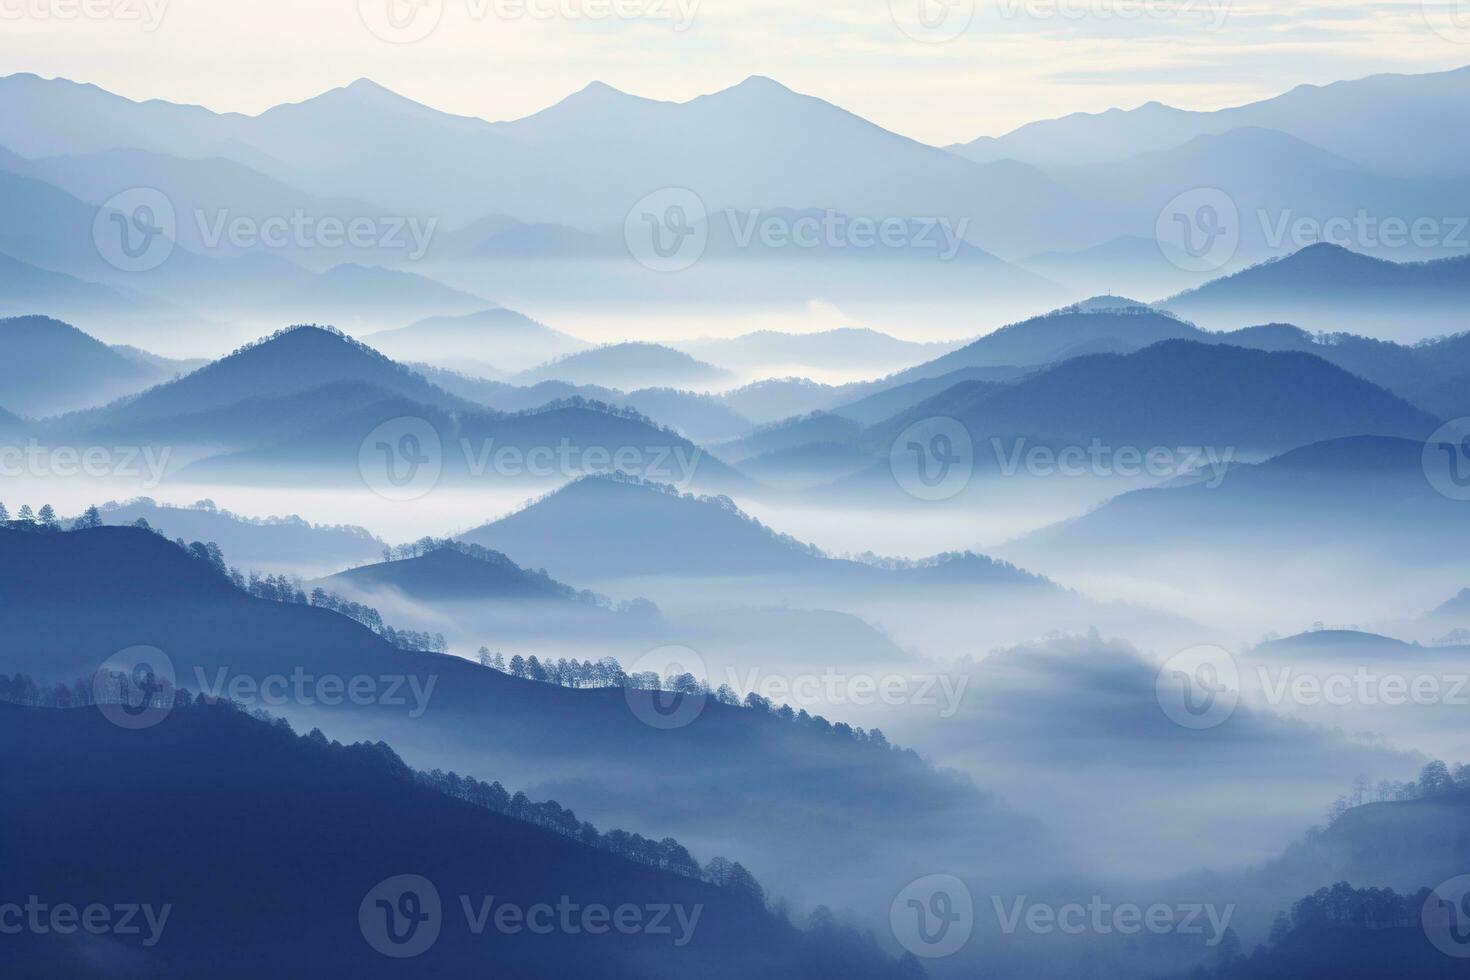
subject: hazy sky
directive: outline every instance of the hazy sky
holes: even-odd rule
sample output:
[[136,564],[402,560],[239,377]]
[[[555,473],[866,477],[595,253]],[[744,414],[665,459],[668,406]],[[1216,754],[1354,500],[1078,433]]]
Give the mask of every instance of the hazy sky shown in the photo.
[[1158,100],[1193,108],[1212,108],[1270,96],[1302,82],[1320,83],[1385,71],[1432,71],[1470,64],[1470,0],[798,0],[125,0],[0,0],[0,74],[23,71],[90,81],[134,98],[157,97],[246,112],[301,99],[364,75],[434,107],[493,119],[514,118],[544,107],[596,78],[635,94],[681,101],[760,73],[844,106],[905,135],[940,144],[1000,133],[1032,119]]

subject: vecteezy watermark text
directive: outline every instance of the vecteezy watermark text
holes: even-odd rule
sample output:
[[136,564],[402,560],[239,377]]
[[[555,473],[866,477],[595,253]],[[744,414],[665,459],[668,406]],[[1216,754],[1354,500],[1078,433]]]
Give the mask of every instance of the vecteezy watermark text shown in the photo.
[[240,673],[232,674],[229,667],[218,668],[211,674],[201,667],[195,667],[195,684],[201,695],[210,700],[226,699],[248,707],[318,706],[333,707],[340,705],[402,707],[408,708],[407,717],[418,720],[426,711],[438,680],[437,675],[428,675],[426,679],[413,675],[354,675],[349,677],[333,674],[316,675],[297,667],[289,674],[273,674],[259,677]]
[[1112,446],[1094,438],[1087,446],[1075,445],[1056,447],[1045,445],[1028,446],[1025,438],[1014,439],[1009,443],[997,437],[990,441],[1001,473],[1009,478],[1023,472],[1034,477],[1149,477],[1164,479],[1197,472],[1207,478],[1203,485],[1210,489],[1218,488],[1223,482],[1236,454],[1235,447],[1216,448],[1207,446],[1163,447]]
[[0,21],[13,21],[26,20],[67,22],[82,20],[98,22],[107,21],[139,24],[144,32],[152,33],[161,26],[170,0],[0,0]]
[[854,674],[827,668],[820,673],[780,674],[764,674],[758,667],[742,672],[731,666],[727,671],[727,682],[733,689],[753,693],[769,701],[801,708],[824,708],[844,706],[864,707],[872,705],[934,707],[942,719],[953,718],[960,709],[969,680],[967,675],[929,674]]
[[409,261],[419,261],[428,252],[439,222],[438,217],[425,219],[405,216],[318,216],[299,208],[286,215],[259,217],[232,214],[228,208],[213,210],[195,209],[193,215],[201,242],[207,249],[215,249],[224,244],[243,250],[258,248],[335,250],[345,248],[399,252]]
[[[704,909],[703,904],[655,903],[623,903],[611,906],[600,902],[582,903],[565,894],[554,903],[519,904],[490,895],[476,896],[460,894],[457,905],[469,936],[479,937],[491,932],[500,935],[565,936],[645,935],[666,937],[674,947],[683,948],[692,941]],[[365,895],[359,907],[359,927],[366,942],[380,954],[401,960],[421,955],[434,945],[449,923],[439,891],[431,881],[419,875],[398,875],[378,883]]]
[[[667,443],[615,446],[577,444],[563,437],[554,444],[537,445],[499,444],[493,437],[478,441],[462,435],[452,444],[459,453],[458,472],[472,480],[494,478],[544,481],[615,472],[651,481],[685,488],[692,483],[703,456],[702,448],[670,439]],[[446,461],[445,443],[436,427],[425,418],[401,417],[379,424],[364,439],[359,448],[359,471],[367,487],[387,499],[403,502],[419,499],[433,491],[443,478]]]
[[49,903],[32,894],[24,903],[0,903],[0,935],[12,936],[21,934],[70,936],[82,931],[90,935],[141,936],[143,947],[151,948],[158,945],[173,909],[172,903],[156,907],[147,903],[89,904],[83,906],[67,903]]
[[715,231],[723,231],[722,241],[735,252],[773,251],[822,252],[837,255],[855,255],[878,252],[948,262],[958,257],[966,245],[971,219],[939,216],[857,216],[830,209],[809,211],[725,208],[712,218],[701,196],[686,188],[664,188],[646,195],[632,207],[625,218],[625,244],[632,259],[656,272],[680,272],[693,266],[705,256]]
[[23,445],[0,446],[0,478],[72,478],[77,477],[138,479],[145,488],[156,488],[162,481],[172,454],[172,447],[138,446],[46,446],[33,438]]

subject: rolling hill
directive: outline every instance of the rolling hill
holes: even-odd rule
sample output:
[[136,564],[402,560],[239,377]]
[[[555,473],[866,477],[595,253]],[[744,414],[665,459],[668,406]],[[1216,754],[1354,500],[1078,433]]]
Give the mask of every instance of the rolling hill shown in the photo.
[[932,417],[956,418],[978,437],[1023,438],[1046,444],[1087,446],[1097,439],[1113,446],[1231,446],[1240,454],[1276,452],[1341,436],[1377,435],[1424,439],[1438,427],[1437,420],[1398,397],[1313,356],[1294,352],[1276,353],[1172,339],[1130,354],[1100,354],[1074,358],[1000,389],[976,381],[958,385],[867,431],[863,443],[883,450],[909,423]]
[[[327,609],[250,597],[207,563],[155,534],[137,528],[105,528],[50,534],[0,528],[0,625],[7,637],[0,673],[26,673],[42,686],[87,677],[118,651],[141,643],[165,652],[182,687],[217,689],[301,675],[370,681],[381,696],[351,700],[288,696],[284,701],[240,695],[248,707],[268,707],[304,730],[315,725],[332,737],[389,741],[413,767],[447,769],[524,788],[534,799],[551,797],[606,826],[641,826],[657,836],[672,834],[707,853],[735,854],[776,892],[809,894],[815,868],[822,868],[823,891],[851,903],[856,882],[906,882],[943,854],[983,854],[1002,838],[1010,848],[1042,831],[963,779],[935,771],[909,752],[768,712],[709,701],[687,726],[661,731],[640,721],[637,698],[617,689],[573,689],[513,677],[456,657],[398,650],[365,626]],[[780,828],[758,815],[785,812]],[[857,805],[862,821],[839,820]],[[463,840],[447,842],[462,861]],[[80,807],[75,814],[101,814],[95,807]],[[392,699],[383,685],[396,678]]]
[[497,307],[461,316],[432,317],[404,327],[368,335],[364,341],[391,357],[406,362],[426,361],[451,364],[460,360],[476,360],[507,373],[525,370],[552,359],[587,349],[591,345],[553,329],[512,310]]
[[723,385],[733,380],[733,376],[724,370],[663,345],[644,342],[630,342],[599,347],[565,356],[517,374],[512,380],[519,384],[528,385],[553,380],[576,384],[597,385],[629,391],[641,388],[671,387],[689,389],[707,389]]
[[1287,257],[1261,264],[1161,301],[1159,305],[1211,328],[1235,327],[1245,323],[1289,321],[1310,329],[1333,331],[1352,329],[1383,336],[1385,325],[1393,330],[1392,339],[1407,341],[1465,328],[1461,312],[1470,293],[1470,258],[1461,257],[1411,263],[1397,263],[1363,255],[1327,243],[1308,246]]

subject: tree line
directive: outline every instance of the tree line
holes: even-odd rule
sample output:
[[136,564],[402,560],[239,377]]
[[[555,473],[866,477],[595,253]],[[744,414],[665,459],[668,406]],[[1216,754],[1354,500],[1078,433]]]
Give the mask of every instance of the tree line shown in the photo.
[[664,677],[653,671],[627,673],[616,658],[607,655],[596,661],[561,658],[543,661],[534,655],[526,657],[516,654],[507,660],[503,653],[482,645],[477,653],[480,665],[522,679],[576,689],[600,689],[613,688],[669,692],[711,699],[723,705],[750,710],[844,740],[886,751],[899,751],[918,757],[910,750],[899,749],[891,744],[879,728],[867,730],[840,722],[835,724],[820,716],[775,703],[753,692],[742,698],[726,683],[712,690],[707,682],[688,672]]
[[1381,780],[1375,787],[1366,776],[1358,776],[1350,793],[1339,795],[1330,808],[1328,816],[1329,825],[1334,824],[1348,811],[1371,803],[1402,802],[1443,796],[1458,790],[1470,790],[1470,764],[1457,764],[1452,767],[1444,761],[1436,760],[1425,765],[1417,779],[1405,781]]
[[[391,747],[382,741],[345,744],[329,739],[316,727],[305,736],[297,736],[287,720],[259,709],[249,710],[227,698],[212,698],[169,686],[162,679],[154,694],[154,703],[172,704],[172,712],[183,713],[222,710],[248,718],[331,756],[335,762],[359,765],[411,781],[446,795],[521,822],[529,823],[584,844],[648,866],[724,888],[755,903],[765,905],[765,890],[740,862],[717,856],[702,866],[686,848],[672,837],[655,840],[618,829],[602,832],[553,800],[533,801],[523,792],[510,793],[499,781],[489,783],[450,771],[412,769]],[[42,688],[30,677],[20,673],[13,675],[0,674],[0,701],[30,707],[63,709],[93,706],[97,702],[96,691],[117,693],[134,689],[122,675]]]

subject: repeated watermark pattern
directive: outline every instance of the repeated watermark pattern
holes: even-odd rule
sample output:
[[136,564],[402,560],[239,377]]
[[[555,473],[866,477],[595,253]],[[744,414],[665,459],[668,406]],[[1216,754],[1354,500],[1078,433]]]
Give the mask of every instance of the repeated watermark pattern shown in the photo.
[[0,478],[73,478],[82,477],[98,479],[118,478],[138,481],[144,488],[153,489],[161,484],[173,453],[173,447],[137,445],[99,446],[46,445],[31,437],[24,444],[0,445]]
[[0,21],[113,22],[137,26],[147,33],[156,32],[162,24],[171,0],[0,0]]
[[1457,44],[1470,44],[1470,0],[1421,0],[1421,7],[1426,21],[1432,30],[1442,38]]
[[895,439],[890,448],[890,471],[899,487],[916,499],[928,502],[939,502],[952,499],[964,491],[972,479],[975,463],[974,444],[968,428],[956,419],[945,417],[934,417],[911,424]]
[[1156,221],[1155,236],[1161,252],[1171,263],[1186,271],[1197,273],[1213,272],[1223,268],[1233,260],[1239,249],[1241,241],[1241,222],[1239,210],[1233,198],[1224,191],[1217,188],[1200,188],[1175,196],[1161,211]]
[[[565,437],[552,444],[529,446],[498,444],[494,438],[478,440],[460,436],[449,448],[470,480],[497,479],[546,481],[615,472],[681,488],[693,484],[704,450],[691,444],[674,442],[610,447],[603,445],[581,445]],[[421,499],[435,490],[443,478],[447,449],[435,425],[420,417],[406,416],[392,419],[375,427],[359,444],[358,471],[366,487],[385,499],[401,503]]]
[[1422,458],[1423,469],[1430,486],[1437,492],[1450,500],[1470,502],[1470,416],[1449,421],[1428,438],[1424,447]]
[[[1274,209],[1258,208],[1253,215],[1261,243],[1272,252],[1294,252],[1317,244],[1330,244],[1356,251],[1377,252],[1407,249],[1450,252],[1470,250],[1470,216],[1435,214],[1386,214],[1364,207],[1345,214],[1303,214],[1292,208]],[[1243,216],[1236,199],[1220,188],[1197,188],[1178,195],[1162,209],[1157,219],[1155,233],[1160,252],[1177,267],[1195,273],[1215,273],[1227,267],[1238,254],[1249,219]]]
[[169,259],[176,246],[178,228],[176,211],[170,198],[158,189],[144,187],[125,190],[108,199],[97,211],[93,224],[93,241],[99,255],[106,263],[125,273],[141,273],[156,269]]
[[632,679],[653,675],[660,683],[656,685],[635,686],[636,682],[624,687],[624,696],[629,709],[637,719],[652,728],[663,731],[677,730],[689,726],[701,716],[709,700],[708,671],[703,658],[695,651],[685,646],[669,645],[651,650],[637,658],[626,671]]
[[144,730],[160,724],[172,711],[174,693],[177,687],[177,675],[173,662],[162,650],[152,646],[140,645],[120,650],[107,659],[93,675],[92,688],[93,700],[99,711],[108,721],[126,730]]
[[0,903],[0,936],[14,936],[23,934],[71,936],[80,933],[95,936],[141,937],[142,947],[153,948],[160,942],[174,907],[169,903],[157,906],[147,903],[91,903],[80,905],[67,902],[49,902],[36,895],[30,895],[24,903]]
[[[1237,455],[1237,447],[1115,445],[1096,437],[1085,444],[1057,445],[1033,442],[1025,437],[1010,438],[991,437],[988,446],[995,473],[1004,478],[1110,478],[1167,480],[1185,476],[1198,477],[1203,487],[1214,490],[1223,484]],[[890,471],[899,487],[918,500],[933,502],[951,500],[969,487],[978,463],[975,444],[967,425],[951,417],[932,417],[910,424],[891,443],[889,457]]]
[[260,217],[233,214],[227,207],[213,210],[196,209],[192,212],[201,243],[207,248],[215,249],[225,245],[244,250],[259,248],[309,250],[336,250],[348,248],[396,253],[409,262],[419,261],[428,253],[440,219],[393,215],[358,216],[316,215],[301,207],[288,214]]
[[[491,933],[502,936],[603,936],[608,935],[665,937],[672,946],[682,949],[692,941],[704,910],[703,904],[657,903],[623,903],[613,906],[598,902],[580,902],[564,894],[556,902],[525,905],[503,900],[494,895],[473,896],[466,894],[458,896],[457,911],[462,915],[465,934],[476,938]],[[434,883],[421,875],[407,874],[388,878],[371,888],[359,904],[358,919],[361,934],[370,947],[389,958],[406,959],[420,956],[434,946],[446,929],[459,921],[446,912],[444,902]]]
[[1037,936],[1134,936],[1142,934],[1201,937],[1207,948],[1215,948],[1224,941],[1237,906],[1187,902],[1156,902],[1145,905],[1129,901],[1114,901],[1096,894],[1083,901],[1057,902],[1035,900],[1025,895],[990,895],[987,903],[977,903],[971,890],[958,876],[934,873],[915,880],[899,892],[890,905],[890,927],[897,943],[920,958],[939,959],[960,953],[975,932],[979,911],[988,905],[999,934],[1012,936],[1024,933]]
[[1233,716],[1240,702],[1240,668],[1233,655],[1223,648],[1211,645],[1200,645],[1176,653],[1161,666],[1156,679],[1156,698],[1168,719],[1183,728],[1200,731],[1215,728],[1223,724]]
[[1434,947],[1447,956],[1457,959],[1470,959],[1470,874],[1448,880],[1435,887],[1426,900],[1421,913],[1424,932]]
[[334,707],[343,705],[405,708],[409,719],[418,719],[426,712],[438,681],[438,675],[421,676],[414,674],[350,675],[308,673],[303,667],[296,667],[288,674],[255,675],[235,672],[228,666],[211,670],[196,666],[193,679],[200,694],[210,700],[224,699],[246,707],[280,708],[289,706],[312,707]]
[[638,264],[658,273],[682,272],[696,265],[708,252],[713,229],[722,227],[729,245],[739,252],[762,251],[822,252],[854,255],[883,250],[941,262],[953,261],[965,248],[971,221],[968,217],[928,216],[855,216],[831,209],[806,211],[725,208],[712,216],[702,197],[686,187],[658,189],[636,202],[625,217],[624,236],[627,252]]
[[1218,31],[1226,25],[1232,10],[1233,0],[997,0],[1001,17],[1007,20],[1018,19],[1117,22],[1127,23],[1149,21],[1200,25],[1210,32]]
[[[454,0],[456,13],[472,23],[513,23],[527,21],[609,22],[614,21],[666,23],[677,33],[685,33],[694,25],[702,0]],[[450,6],[445,0],[358,0],[358,15],[364,27],[380,40],[395,44],[412,44],[425,40],[439,29]]]
[[753,693],[769,701],[804,709],[836,707],[905,706],[936,709],[940,718],[951,719],[960,711],[970,677],[940,673],[852,673],[829,667],[819,672],[792,673],[773,673],[754,668],[744,670],[728,667],[725,681],[733,690]]

